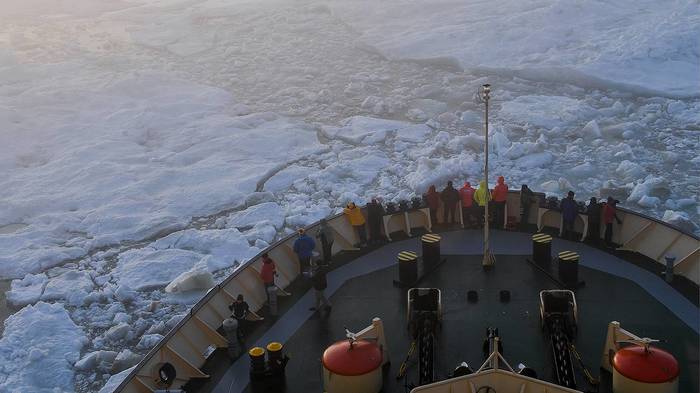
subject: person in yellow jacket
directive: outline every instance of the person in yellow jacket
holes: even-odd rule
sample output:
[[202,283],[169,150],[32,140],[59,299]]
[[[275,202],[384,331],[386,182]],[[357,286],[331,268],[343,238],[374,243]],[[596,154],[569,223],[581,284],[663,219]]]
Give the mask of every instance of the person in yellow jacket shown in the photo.
[[484,222],[484,218],[485,208],[486,202],[491,200],[491,197],[486,181],[482,180],[479,184],[478,188],[474,194],[474,201],[477,203],[479,211],[478,215],[480,224],[483,228]]
[[366,246],[367,241],[366,236],[365,223],[365,219],[362,213],[360,208],[356,206],[354,202],[350,202],[344,209],[344,214],[350,223],[357,232],[360,240],[360,246],[362,247]]

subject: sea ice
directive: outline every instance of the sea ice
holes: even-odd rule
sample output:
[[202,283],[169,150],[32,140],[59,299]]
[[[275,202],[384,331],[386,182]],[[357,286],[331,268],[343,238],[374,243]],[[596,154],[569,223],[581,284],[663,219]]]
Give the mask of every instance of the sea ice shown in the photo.
[[56,277],[49,280],[41,296],[41,300],[48,301],[61,300],[65,300],[72,305],[80,305],[95,286],[89,273],[82,271],[69,270]]
[[17,313],[10,316],[5,322],[5,330],[0,341],[0,362],[3,366],[3,374],[0,380],[0,391],[17,392],[55,393],[57,391],[74,391],[73,380],[74,373],[73,364],[79,360],[82,347],[87,343],[87,338],[81,328],[76,326],[62,305],[39,302],[25,307]]
[[252,206],[242,211],[234,213],[228,216],[226,223],[227,227],[244,228],[251,227],[262,221],[267,221],[277,229],[281,229],[284,224],[285,215],[285,211],[278,203],[272,202],[268,202]]
[[37,274],[27,274],[23,279],[17,279],[12,281],[10,290],[6,294],[6,302],[12,307],[22,307],[26,305],[36,303],[40,298],[48,281],[46,274],[42,273]]

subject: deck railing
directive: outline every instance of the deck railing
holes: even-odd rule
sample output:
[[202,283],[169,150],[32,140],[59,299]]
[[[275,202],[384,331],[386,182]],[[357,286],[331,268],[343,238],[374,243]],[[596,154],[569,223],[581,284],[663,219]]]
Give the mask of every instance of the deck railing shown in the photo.
[[[262,262],[261,257],[265,251],[275,260],[279,276],[276,282],[280,288],[285,288],[300,275],[300,268],[297,258],[293,251],[293,244],[297,234],[291,234],[281,239],[242,265],[221,283],[212,288],[168,334],[153,348],[145,356],[116,388],[114,392],[153,392],[164,387],[158,386],[158,370],[162,364],[169,363],[175,367],[176,377],[172,387],[179,387],[196,378],[210,378],[201,370],[213,348],[227,348],[227,339],[216,331],[230,314],[228,306],[238,294],[243,294],[251,309],[257,312],[266,300],[265,288],[259,274]],[[671,254],[676,255],[675,272],[700,285],[700,238],[669,224],[633,211],[622,209],[617,209],[623,224],[615,226],[613,241],[626,249],[638,252],[664,265],[664,255]],[[335,232],[333,254],[350,249],[358,242],[355,232],[342,214],[336,214],[327,220]],[[519,219],[520,203],[519,192],[510,191],[507,202],[507,216]],[[559,227],[559,219],[556,212],[544,216],[543,225]],[[537,221],[537,206],[532,206],[529,223],[534,225]],[[314,237],[318,228],[318,222],[306,228],[308,234]],[[438,222],[442,221],[442,213],[438,210]]]

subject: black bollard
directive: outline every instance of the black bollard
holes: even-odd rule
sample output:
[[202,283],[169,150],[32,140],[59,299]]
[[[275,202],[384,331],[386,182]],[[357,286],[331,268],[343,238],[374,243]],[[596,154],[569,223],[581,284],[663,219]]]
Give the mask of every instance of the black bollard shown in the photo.
[[537,233],[532,235],[533,249],[532,254],[534,262],[541,267],[546,268],[550,267],[551,261],[551,256],[552,236],[542,233]]
[[404,285],[413,285],[417,280],[417,260],[418,258],[416,252],[407,251],[403,251],[398,254],[399,272],[399,281]]
[[426,234],[421,237],[423,257],[424,271],[429,271],[436,267],[439,264],[441,256],[440,245],[441,237],[436,234]]
[[559,264],[559,278],[568,288],[576,288],[578,285],[578,272],[579,256],[576,252],[570,251],[563,251],[558,254]]
[[272,342],[267,345],[268,360],[267,358],[268,368],[273,375],[279,375],[284,374],[284,367],[286,363],[283,358],[283,345],[278,342]]
[[265,350],[260,347],[255,347],[249,350],[250,364],[250,375],[251,379],[259,379],[264,378],[266,369],[265,366]]

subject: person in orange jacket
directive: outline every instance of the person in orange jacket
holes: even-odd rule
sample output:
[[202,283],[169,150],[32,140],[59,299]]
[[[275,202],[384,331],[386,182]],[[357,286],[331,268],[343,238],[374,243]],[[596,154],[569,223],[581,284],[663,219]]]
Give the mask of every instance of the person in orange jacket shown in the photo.
[[432,224],[437,224],[437,211],[439,207],[440,201],[440,193],[437,192],[435,185],[431,185],[425,197],[428,207],[430,211],[431,220]]
[[474,227],[478,220],[476,214],[474,210],[474,197],[475,189],[471,187],[470,182],[465,182],[463,187],[459,191],[461,202],[462,214],[463,220],[463,224],[467,227]]
[[365,247],[367,243],[366,231],[365,226],[365,219],[362,213],[360,208],[356,206],[354,202],[349,202],[344,209],[344,213],[349,222],[357,232],[359,237],[360,243],[360,247]]
[[492,193],[494,208],[495,216],[494,214],[495,227],[498,229],[504,229],[505,211],[506,202],[508,191],[508,187],[504,180],[504,176],[498,176],[497,184]]

